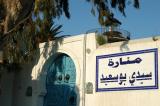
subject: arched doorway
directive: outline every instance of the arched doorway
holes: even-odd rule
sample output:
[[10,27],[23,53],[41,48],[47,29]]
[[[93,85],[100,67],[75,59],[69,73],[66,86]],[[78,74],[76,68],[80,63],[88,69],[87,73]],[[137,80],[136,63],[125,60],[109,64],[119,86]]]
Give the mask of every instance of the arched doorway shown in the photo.
[[72,59],[67,55],[65,54],[60,54],[51,64],[48,70],[47,69],[46,86],[47,93],[44,99],[44,106],[76,106],[77,99],[77,95],[75,90],[76,86],[75,87],[76,79],[76,71],[75,66]]

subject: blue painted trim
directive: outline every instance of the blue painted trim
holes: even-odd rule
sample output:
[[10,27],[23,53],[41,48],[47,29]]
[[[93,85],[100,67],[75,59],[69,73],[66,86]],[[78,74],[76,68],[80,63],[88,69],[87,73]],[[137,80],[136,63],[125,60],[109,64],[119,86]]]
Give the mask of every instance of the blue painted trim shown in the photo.
[[[130,52],[118,53],[114,54],[102,55],[96,56],[96,92],[111,91],[117,91],[132,90],[147,90],[152,89],[156,89],[160,88],[158,86],[158,48],[153,48],[155,49],[150,49],[135,51]],[[98,73],[99,63],[99,59],[105,58],[116,57],[129,55],[133,55],[146,53],[150,53],[152,52],[154,53],[155,65],[155,85],[153,86],[149,86],[135,87],[137,86],[133,87],[126,87],[110,88],[99,88],[98,85]]]
[[98,72],[99,64],[98,66],[99,62],[98,56],[96,56],[96,90],[98,93]]

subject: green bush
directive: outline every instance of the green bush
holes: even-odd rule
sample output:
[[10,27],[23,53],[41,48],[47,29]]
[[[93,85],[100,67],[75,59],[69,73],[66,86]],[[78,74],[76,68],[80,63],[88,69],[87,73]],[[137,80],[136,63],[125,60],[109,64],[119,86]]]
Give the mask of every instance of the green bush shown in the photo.
[[96,40],[99,45],[103,45],[103,44],[107,43],[107,40],[103,37],[105,36],[100,35],[97,35]]

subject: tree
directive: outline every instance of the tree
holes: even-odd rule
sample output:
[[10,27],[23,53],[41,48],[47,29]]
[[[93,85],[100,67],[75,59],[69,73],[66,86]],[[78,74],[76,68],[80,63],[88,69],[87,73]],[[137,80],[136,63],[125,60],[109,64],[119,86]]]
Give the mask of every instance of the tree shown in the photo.
[[[64,13],[67,18],[70,18],[69,7],[69,0],[0,0],[0,40],[1,44],[0,45],[1,49],[3,49],[6,58],[7,62],[11,63],[15,62],[20,63],[18,62],[23,62],[29,59],[31,59],[33,53],[35,49],[40,42],[48,41],[49,40],[53,40],[56,34],[57,35],[60,31],[60,27],[61,29],[62,25],[55,25],[54,20],[55,18],[59,17]],[[125,11],[127,0],[85,0],[88,2],[93,4],[93,7],[91,9],[92,14],[95,15],[95,11],[99,12],[98,13],[98,20],[101,25],[104,26],[113,25],[111,24],[119,23],[120,25],[120,21],[113,17],[113,12],[112,14],[111,8],[118,8],[121,13],[125,16]],[[133,0],[133,4],[135,8],[139,8],[139,1],[137,0]],[[128,0],[129,3],[132,0]]]

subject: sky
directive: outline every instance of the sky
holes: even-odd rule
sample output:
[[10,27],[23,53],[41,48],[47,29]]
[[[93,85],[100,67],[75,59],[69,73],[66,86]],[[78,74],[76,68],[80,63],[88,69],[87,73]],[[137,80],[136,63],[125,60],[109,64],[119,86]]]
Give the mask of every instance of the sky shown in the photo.
[[[160,35],[160,5],[160,0],[140,0],[140,9],[136,9],[131,5],[127,6],[125,11],[126,13],[126,17],[123,16],[118,10],[119,9],[113,9],[114,13],[114,16],[119,19],[122,23],[122,24],[120,27],[120,29],[126,30],[130,32],[131,34],[131,39],[144,38],[153,36]],[[97,28],[101,28],[101,26],[99,25],[97,17],[93,16],[91,13],[91,4],[86,2],[85,0],[70,0],[70,6],[69,4],[71,16],[70,20],[63,16],[55,22],[58,24],[62,24],[63,26],[61,35],[76,35],[85,33],[89,30]]]

